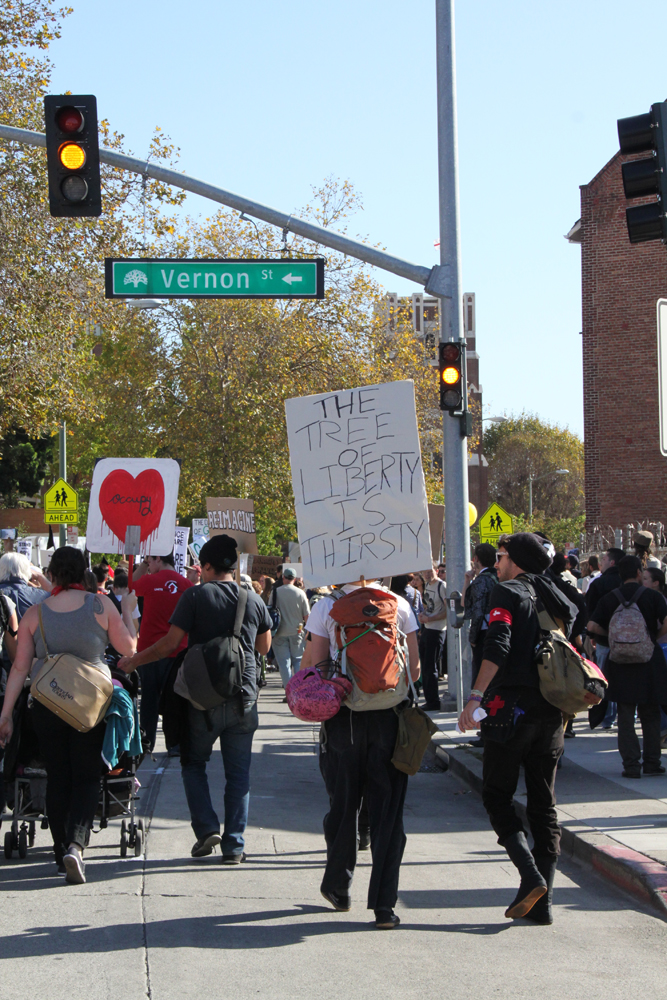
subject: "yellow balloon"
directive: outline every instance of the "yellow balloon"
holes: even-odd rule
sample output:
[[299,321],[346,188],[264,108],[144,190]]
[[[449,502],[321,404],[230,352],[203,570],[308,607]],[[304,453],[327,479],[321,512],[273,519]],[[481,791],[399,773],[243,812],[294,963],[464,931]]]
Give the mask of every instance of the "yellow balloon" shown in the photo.
[[472,527],[476,521],[478,517],[478,513],[475,505],[469,502],[468,506],[469,510],[469,526]]

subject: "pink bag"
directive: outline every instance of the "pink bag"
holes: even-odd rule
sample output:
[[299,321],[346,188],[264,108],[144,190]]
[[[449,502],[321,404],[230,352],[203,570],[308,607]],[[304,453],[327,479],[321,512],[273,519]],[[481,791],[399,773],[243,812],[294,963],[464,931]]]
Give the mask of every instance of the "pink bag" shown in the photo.
[[297,672],[288,682],[285,689],[289,710],[300,720],[308,722],[324,722],[336,715],[342,703],[352,693],[352,682],[345,677],[323,678],[319,670],[315,668],[306,668]]

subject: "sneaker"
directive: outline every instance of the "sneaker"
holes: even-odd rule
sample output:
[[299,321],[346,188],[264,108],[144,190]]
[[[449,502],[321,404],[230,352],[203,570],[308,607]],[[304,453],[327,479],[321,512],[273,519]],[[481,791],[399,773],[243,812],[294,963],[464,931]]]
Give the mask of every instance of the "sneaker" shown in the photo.
[[181,754],[180,753],[180,745],[176,745],[168,749],[168,758],[179,758]]
[[370,831],[369,829],[364,829],[359,831],[358,847],[359,851],[366,851],[370,849],[371,842]]
[[650,776],[661,775],[666,773],[666,767],[659,765],[658,767],[650,768],[651,769],[644,768],[644,776]]
[[321,893],[324,898],[329,901],[336,911],[341,912],[348,912],[351,908],[351,899],[349,895],[344,895],[331,891],[327,891],[321,888]]
[[212,832],[204,837],[198,839],[195,843],[191,851],[191,856],[195,858],[203,857],[209,855],[213,852],[214,847],[221,843],[221,838],[220,834],[216,832]]
[[375,910],[375,918],[376,928],[381,929],[393,929],[400,924],[400,918],[391,910]]
[[628,770],[624,769],[622,772],[622,776],[626,778],[637,779],[641,778],[641,771],[638,769],[634,769]]
[[421,706],[423,711],[430,712],[441,712],[441,703],[430,703],[426,702]]
[[247,855],[244,853],[237,853],[235,854],[223,854],[221,860],[221,864],[226,865],[239,865],[247,860]]
[[72,847],[64,854],[63,863],[66,877],[65,878],[66,883],[71,884],[86,884],[85,869],[85,865],[82,858],[81,853],[77,848]]

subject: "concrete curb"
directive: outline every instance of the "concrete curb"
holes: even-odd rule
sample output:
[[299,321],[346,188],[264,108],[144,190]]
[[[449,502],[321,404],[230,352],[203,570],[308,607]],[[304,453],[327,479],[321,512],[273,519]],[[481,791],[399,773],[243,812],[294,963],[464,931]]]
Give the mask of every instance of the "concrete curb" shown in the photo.
[[[610,837],[567,815],[564,811],[559,809],[559,820],[562,832],[562,847],[567,854],[581,862],[589,865],[599,874],[611,880],[617,886],[652,906],[661,918],[667,922],[667,867],[649,857],[627,847]],[[449,770],[480,795],[482,790],[482,751],[472,747],[454,743],[448,738],[433,740],[433,750],[447,753],[449,760]],[[514,803],[523,821],[527,823],[526,810],[523,802],[515,796]]]

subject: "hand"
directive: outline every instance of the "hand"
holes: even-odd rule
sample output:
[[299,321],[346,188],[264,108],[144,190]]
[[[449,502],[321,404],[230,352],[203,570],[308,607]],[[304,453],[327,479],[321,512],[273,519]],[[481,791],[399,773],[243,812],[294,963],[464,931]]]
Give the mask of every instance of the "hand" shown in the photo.
[[479,706],[479,702],[475,700],[469,700],[459,718],[458,723],[460,729],[464,732],[470,729],[479,729],[481,724],[473,719],[472,714]]
[[468,584],[473,580],[475,576],[475,572],[474,569],[470,569],[464,574],[464,578],[465,580]]
[[5,747],[11,738],[13,731],[13,723],[11,718],[4,717],[0,717],[0,745]]
[[423,624],[428,622],[429,620],[429,616],[422,612],[418,616],[418,618],[419,622]]
[[132,663],[133,657],[127,656],[122,656],[118,662],[118,669],[122,670],[128,674],[132,673],[135,669]]
[[137,598],[135,592],[133,591],[122,595],[121,602],[121,608],[122,612],[127,612],[130,617],[137,606]]

